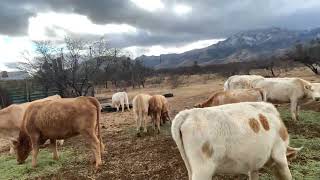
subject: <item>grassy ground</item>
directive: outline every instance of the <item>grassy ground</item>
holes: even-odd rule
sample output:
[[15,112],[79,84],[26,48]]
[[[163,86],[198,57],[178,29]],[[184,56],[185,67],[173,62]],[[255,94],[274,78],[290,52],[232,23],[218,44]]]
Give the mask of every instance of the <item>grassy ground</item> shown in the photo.
[[59,169],[68,165],[69,161],[67,159],[74,154],[71,150],[68,150],[64,149],[66,150],[60,151],[60,160],[56,161],[52,159],[52,153],[46,150],[41,150],[38,157],[38,164],[37,168],[33,169],[31,166],[31,156],[27,159],[25,164],[17,165],[17,162],[14,156],[6,155],[1,155],[0,158],[0,179],[17,179],[21,180],[26,179],[34,179],[38,177],[45,176],[52,174],[57,173]]

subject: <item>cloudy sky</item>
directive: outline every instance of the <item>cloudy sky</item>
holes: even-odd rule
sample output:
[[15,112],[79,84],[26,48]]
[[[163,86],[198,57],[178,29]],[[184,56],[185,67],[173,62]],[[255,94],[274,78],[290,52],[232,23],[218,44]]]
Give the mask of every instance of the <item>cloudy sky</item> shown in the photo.
[[32,41],[41,40],[61,41],[66,35],[87,38],[97,38],[103,36],[109,41],[110,47],[124,48],[134,57],[144,54],[149,55],[158,55],[162,53],[178,53],[197,48],[205,47],[225,38],[234,33],[245,30],[272,27],[279,27],[291,29],[307,29],[320,27],[320,0],[0,0],[0,70],[8,70],[7,63],[21,61],[21,52],[25,50],[32,51],[33,47]]

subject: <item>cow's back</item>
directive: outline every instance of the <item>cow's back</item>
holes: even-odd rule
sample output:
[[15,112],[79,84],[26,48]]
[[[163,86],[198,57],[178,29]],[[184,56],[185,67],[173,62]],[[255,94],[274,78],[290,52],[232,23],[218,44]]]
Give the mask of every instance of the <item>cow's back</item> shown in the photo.
[[139,111],[144,111],[146,113],[148,112],[149,102],[149,98],[150,100],[151,96],[147,94],[139,94],[135,96],[133,100],[133,111],[137,112],[137,111],[141,110]]
[[24,122],[24,126],[27,131],[35,130],[40,131],[42,135],[48,138],[53,137],[57,139],[62,139],[70,137],[78,134],[82,130],[89,127],[96,127],[97,109],[98,107],[90,100],[86,97],[80,97],[78,98],[67,98],[55,100],[49,100],[41,102],[37,102],[30,105],[27,109],[25,113]]
[[299,99],[303,97],[305,93],[304,92],[304,81],[298,78],[264,78],[266,79],[259,80],[254,83],[254,87],[263,89],[266,93],[267,95],[267,99],[271,101],[275,101],[290,102],[290,99],[296,98]]
[[162,103],[164,103],[163,96],[161,95],[156,95],[152,96],[149,100],[149,110],[154,111],[154,112],[159,111],[159,113],[162,109],[164,104]]
[[251,83],[256,80],[261,79],[265,78],[264,77],[257,75],[236,75],[229,77],[227,81],[225,82],[224,87],[225,90],[240,89],[245,89],[252,88],[252,87]]

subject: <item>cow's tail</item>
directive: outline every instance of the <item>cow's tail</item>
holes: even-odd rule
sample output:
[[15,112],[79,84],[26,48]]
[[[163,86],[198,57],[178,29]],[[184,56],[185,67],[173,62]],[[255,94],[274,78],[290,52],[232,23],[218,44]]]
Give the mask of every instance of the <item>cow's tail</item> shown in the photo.
[[126,101],[127,109],[130,111],[129,99],[127,94],[125,94]]
[[101,132],[100,123],[101,109],[102,109],[101,105],[97,99],[93,97],[88,97],[91,103],[92,103],[96,106],[97,114],[96,124],[97,136],[99,140],[100,144],[100,155],[104,150],[104,145],[102,141]]
[[229,80],[228,78],[224,84],[224,91],[226,91],[230,89],[229,84]]
[[184,148],[184,146],[181,129],[182,124],[184,123],[188,115],[187,112],[180,112],[174,119],[172,122],[171,130],[172,136],[177,145],[178,148],[182,158],[186,166],[188,173],[189,178],[192,177],[192,173],[190,164]]

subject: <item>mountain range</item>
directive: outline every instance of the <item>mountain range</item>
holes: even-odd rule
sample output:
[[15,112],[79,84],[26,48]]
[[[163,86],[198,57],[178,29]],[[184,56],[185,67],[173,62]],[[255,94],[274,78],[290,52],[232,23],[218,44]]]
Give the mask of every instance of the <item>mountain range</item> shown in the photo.
[[291,30],[273,27],[265,29],[251,30],[237,33],[216,44],[211,45],[205,48],[192,50],[179,54],[162,54],[159,56],[147,56],[143,55],[135,59],[140,60],[148,67],[152,67],[156,69],[167,68],[173,68],[193,65],[196,61],[199,65],[222,64],[220,63],[240,62],[254,60],[259,60],[259,57],[264,57],[280,55],[286,52],[296,44],[306,42],[316,38],[320,38],[320,28],[308,30]]

